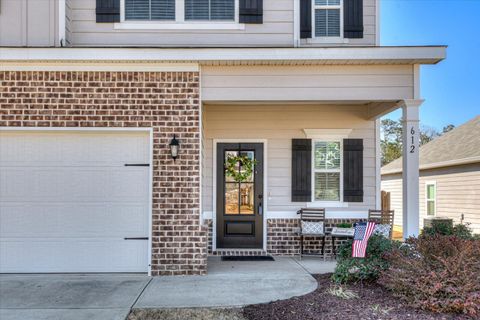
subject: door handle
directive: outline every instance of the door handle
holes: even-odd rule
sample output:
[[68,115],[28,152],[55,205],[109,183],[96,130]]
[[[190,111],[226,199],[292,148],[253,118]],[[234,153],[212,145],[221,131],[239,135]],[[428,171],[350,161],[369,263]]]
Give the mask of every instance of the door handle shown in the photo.
[[258,206],[258,213],[261,217],[263,214],[263,207],[261,201]]
[[150,238],[146,237],[125,237],[124,240],[147,240]]

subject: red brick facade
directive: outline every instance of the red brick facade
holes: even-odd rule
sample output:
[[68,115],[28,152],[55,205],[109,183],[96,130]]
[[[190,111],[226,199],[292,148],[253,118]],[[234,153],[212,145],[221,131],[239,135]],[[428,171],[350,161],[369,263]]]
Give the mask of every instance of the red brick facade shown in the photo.
[[[275,256],[292,256],[300,254],[300,238],[298,234],[300,228],[299,223],[299,219],[267,219],[267,252],[260,250],[243,250],[239,251],[233,250],[218,250],[214,252],[212,249],[213,239],[213,225],[212,220],[207,220],[208,230],[208,254],[213,255],[254,255],[269,254]],[[319,253],[321,250],[321,240],[313,238],[306,238],[304,244],[305,253]],[[353,223],[359,220],[349,219],[327,219],[325,226],[327,232],[331,231],[332,227],[339,223]],[[325,253],[328,257],[332,255],[332,240],[330,236],[327,236],[325,242]],[[338,238],[335,243],[336,248],[347,240]]]
[[[207,240],[207,228],[200,225],[200,184],[200,127],[199,72],[36,72],[27,71],[23,72],[0,72],[0,127],[153,127],[153,188],[152,275],[206,274]],[[168,145],[174,133],[181,142],[180,156],[175,163],[171,158]]]

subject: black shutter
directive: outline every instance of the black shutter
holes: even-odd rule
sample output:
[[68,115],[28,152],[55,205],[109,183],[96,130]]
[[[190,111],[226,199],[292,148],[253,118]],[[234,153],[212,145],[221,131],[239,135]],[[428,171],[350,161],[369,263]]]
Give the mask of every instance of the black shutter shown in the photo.
[[363,22],[363,0],[344,0],[344,38],[363,38],[364,29]]
[[344,195],[343,202],[363,202],[363,139],[343,139],[343,145],[344,150],[343,153],[343,168],[344,182],[343,186],[344,190]]
[[300,5],[300,38],[312,38],[312,0],[301,0]]
[[292,202],[311,202],[311,169],[312,147],[312,141],[309,139],[293,139],[292,142]]
[[96,23],[105,23],[120,22],[120,0],[96,0]]
[[258,24],[263,24],[263,0],[240,0],[239,5],[239,23]]

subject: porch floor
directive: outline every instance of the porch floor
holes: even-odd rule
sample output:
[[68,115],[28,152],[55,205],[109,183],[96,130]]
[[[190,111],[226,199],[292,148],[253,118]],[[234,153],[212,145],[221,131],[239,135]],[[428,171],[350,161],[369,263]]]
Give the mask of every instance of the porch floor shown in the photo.
[[[275,257],[275,261],[251,261],[247,262],[231,261],[221,261],[221,257],[209,257],[208,264],[208,276],[161,277],[153,278],[133,308],[180,308],[203,307],[235,307],[286,299],[306,294],[317,288],[317,282],[307,270],[311,270],[316,273],[332,271],[332,262],[326,262],[321,259],[304,258],[301,262],[297,258]],[[316,265],[322,266],[315,269]]]

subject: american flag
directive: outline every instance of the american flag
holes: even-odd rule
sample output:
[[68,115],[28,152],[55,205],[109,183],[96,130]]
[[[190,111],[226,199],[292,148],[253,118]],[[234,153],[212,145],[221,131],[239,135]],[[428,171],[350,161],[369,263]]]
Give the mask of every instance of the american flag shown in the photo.
[[365,257],[368,240],[372,234],[374,230],[375,226],[375,222],[362,222],[356,224],[355,229],[352,250],[352,257],[364,258]]

